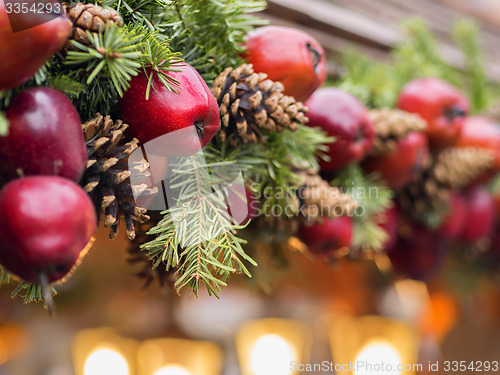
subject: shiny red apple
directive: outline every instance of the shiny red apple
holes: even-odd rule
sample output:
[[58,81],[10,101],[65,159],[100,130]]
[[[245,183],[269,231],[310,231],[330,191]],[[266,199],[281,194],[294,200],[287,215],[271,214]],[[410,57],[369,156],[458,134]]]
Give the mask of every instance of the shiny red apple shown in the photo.
[[282,82],[285,88],[284,93],[300,101],[305,101],[318,88],[322,85],[326,78],[326,62],[324,50],[316,40],[306,33],[297,29],[278,26],[264,26],[249,33],[246,39],[246,52],[244,56],[248,62],[252,64],[256,72],[266,73],[271,80]]
[[452,192],[449,204],[449,211],[441,224],[436,230],[439,235],[451,240],[457,239],[461,234],[468,220],[467,215],[467,203],[463,195],[457,192]]
[[494,229],[496,217],[496,209],[494,200],[491,194],[484,188],[479,185],[468,190],[464,195],[466,202],[466,222],[462,230],[461,239],[466,242],[471,243],[490,236],[492,235]]
[[353,225],[352,218],[348,216],[343,216],[333,219],[324,217],[321,223],[306,224],[302,224],[298,231],[297,236],[301,241],[307,245],[310,252],[318,256],[323,256],[327,257],[332,255],[337,251],[343,248],[348,248],[351,246],[353,235]]
[[369,173],[374,172],[378,172],[387,183],[390,188],[396,190],[400,189],[407,185],[414,177],[420,173],[422,169],[427,163],[429,156],[428,146],[426,137],[424,133],[410,133],[405,137],[400,139],[395,150],[376,157],[371,157],[365,160],[362,164],[365,171]]
[[364,158],[373,146],[373,142],[375,135],[374,127],[368,116],[365,106],[356,98],[350,94],[340,89],[328,87],[317,90],[305,103],[309,110],[307,114],[309,121],[308,125],[312,127],[320,127],[327,132],[329,136],[335,137],[336,141],[328,145],[329,149],[328,155],[331,159],[328,161],[320,161],[321,169],[325,171],[338,170],[352,163],[357,162]]
[[438,78],[418,78],[406,84],[401,91],[397,100],[397,107],[405,111],[419,114],[428,124],[427,133],[431,147],[441,148],[453,145],[458,138],[463,125],[464,119],[470,108],[469,100],[457,89],[448,83]]
[[186,63],[178,66],[180,71],[171,71],[165,72],[170,78],[179,82],[178,93],[173,92],[164,86],[156,74],[153,74],[152,87],[148,100],[146,96],[148,81],[147,75],[143,73],[131,79],[129,88],[125,93],[119,103],[119,111],[121,119],[128,124],[131,135],[139,139],[143,144],[149,142],[149,147],[155,155],[178,156],[185,156],[194,154],[207,145],[220,128],[220,119],[219,108],[215,99],[207,85],[197,71]]
[[67,179],[55,176],[30,176],[23,178],[17,179],[7,184],[0,192],[0,257],[0,263],[10,272],[32,283],[41,283],[42,274],[46,276],[49,282],[54,282],[62,278],[74,267],[81,253],[96,230],[97,219],[94,205],[88,196],[79,185]]
[[[11,12],[8,16],[4,1],[0,0],[0,90],[13,88],[25,82],[56,53],[64,46],[72,28],[71,24],[65,15],[55,18],[53,14],[26,12]],[[35,4],[38,9],[42,9],[37,5],[48,3],[52,5],[52,9],[62,9],[61,3],[50,2],[32,3],[12,2],[8,5]],[[11,28],[18,29],[25,30],[14,32]]]
[[455,144],[456,147],[474,147],[483,148],[494,152],[495,157],[494,166],[488,171],[483,174],[476,182],[484,182],[486,181],[500,171],[500,125],[488,118],[480,116],[470,116],[465,119],[461,133]]
[[86,168],[87,160],[87,150],[81,128],[81,121],[75,108],[66,96],[54,89],[46,87],[38,87],[24,90],[18,93],[5,111],[6,116],[10,123],[9,134],[4,137],[0,137],[0,173],[6,176],[16,176],[19,172],[23,175],[57,175],[78,181]]

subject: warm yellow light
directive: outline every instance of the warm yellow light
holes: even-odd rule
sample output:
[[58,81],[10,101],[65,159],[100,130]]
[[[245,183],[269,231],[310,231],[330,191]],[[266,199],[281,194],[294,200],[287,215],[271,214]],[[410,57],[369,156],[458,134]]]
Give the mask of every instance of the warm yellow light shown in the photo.
[[192,375],[192,373],[185,368],[181,366],[173,364],[168,364],[155,371],[153,375]]
[[402,365],[400,356],[398,352],[394,347],[394,346],[386,342],[380,341],[376,342],[373,342],[364,347],[357,356],[355,360],[355,375],[400,375],[402,371]]
[[129,367],[127,362],[123,355],[116,351],[108,348],[99,348],[90,353],[85,361],[84,368],[84,375],[129,375]]
[[251,366],[255,374],[256,375],[286,375],[290,374],[290,363],[296,358],[296,354],[291,345],[286,340],[279,336],[274,334],[269,334],[261,337],[256,342],[251,354]]

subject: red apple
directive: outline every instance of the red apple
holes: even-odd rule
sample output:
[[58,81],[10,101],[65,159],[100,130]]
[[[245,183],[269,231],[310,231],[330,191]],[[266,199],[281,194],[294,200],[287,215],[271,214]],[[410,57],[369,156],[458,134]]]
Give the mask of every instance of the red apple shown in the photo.
[[385,210],[381,213],[376,215],[377,221],[379,226],[387,233],[388,237],[383,244],[382,249],[383,252],[387,252],[391,250],[395,245],[397,241],[398,237],[398,232],[401,220],[401,215],[397,206],[394,203],[393,206]]
[[308,125],[312,127],[320,127],[328,133],[328,135],[336,137],[336,142],[329,144],[330,149],[328,155],[331,161],[320,161],[321,169],[325,171],[330,171],[340,169],[351,163],[359,161],[365,157],[372,147],[375,134],[374,127],[368,116],[367,111],[363,104],[351,94],[336,88],[327,87],[317,90],[309,99],[306,104],[309,110],[307,115],[309,119]]
[[143,73],[133,78],[128,89],[119,103],[119,113],[124,122],[128,124],[131,135],[139,139],[143,144],[149,142],[149,146],[156,155],[175,156],[185,156],[194,154],[207,145],[220,128],[220,119],[219,108],[215,99],[210,90],[197,71],[187,63],[179,66],[180,72],[165,72],[170,78],[178,81],[180,85],[178,93],[168,90],[161,82],[157,74],[153,74],[152,84],[149,99],[145,99],[149,78]]
[[306,224],[302,224],[297,235],[300,240],[307,245],[310,252],[318,256],[328,256],[343,248],[348,248],[351,246],[353,234],[353,227],[352,218],[348,216],[343,216],[333,219],[324,217],[322,223]]
[[493,232],[495,224],[496,214],[496,209],[494,200],[490,193],[482,187],[475,187],[470,189],[465,193],[466,207],[466,221],[461,234],[461,239],[466,242],[471,243],[490,236]]
[[[25,82],[56,53],[64,46],[72,28],[71,24],[65,15],[55,18],[53,14],[26,12],[12,12],[8,15],[3,0],[0,0],[0,57],[0,90],[13,88]],[[61,4],[55,2],[29,3],[35,5],[49,3],[55,9],[62,8]],[[12,1],[10,5],[26,4]],[[34,27],[25,28],[31,25]]]
[[421,280],[428,279],[440,270],[446,258],[446,244],[442,238],[424,226],[419,224],[413,224],[410,232],[407,237],[401,237],[394,247],[388,253],[395,272],[404,275],[413,279]]
[[72,181],[56,176],[31,176],[14,180],[6,185],[0,192],[0,257],[0,263],[10,272],[31,283],[41,283],[41,275],[45,274],[49,282],[54,282],[64,277],[74,266],[83,250],[96,230],[97,219],[94,205],[82,188]]
[[318,88],[322,85],[326,78],[326,62],[324,50],[318,42],[305,32],[292,28],[277,26],[266,26],[257,29],[247,35],[246,42],[246,52],[244,56],[248,62],[252,64],[256,72],[266,73],[271,80],[282,82],[285,88],[284,93],[300,101],[305,101]]
[[449,211],[447,215],[442,223],[437,229],[437,233],[445,238],[452,240],[456,239],[460,236],[467,221],[467,203],[463,195],[457,192],[453,192],[449,204]]
[[419,174],[422,169],[427,163],[429,156],[427,141],[425,134],[421,133],[409,133],[406,137],[399,139],[397,148],[393,151],[381,155],[376,157],[372,157],[365,160],[362,165],[365,170],[369,173],[374,172],[378,172],[387,183],[390,188],[396,190],[400,189],[407,185],[415,176]]
[[458,138],[463,125],[464,119],[469,110],[470,106],[467,98],[454,87],[442,80],[437,78],[420,78],[407,83],[403,88],[399,95],[397,102],[397,107],[408,112],[420,114],[419,115],[428,122],[427,133],[429,138],[429,142],[432,147],[442,148],[453,145]]
[[57,175],[77,181],[86,169],[87,159],[87,150],[81,128],[81,123],[78,113],[70,101],[61,93],[54,89],[46,87],[25,89],[16,95],[5,112],[10,123],[9,134],[4,137],[0,137],[0,173],[11,176],[15,175],[18,169],[22,170],[24,175],[38,174],[49,175]]
[[491,170],[483,174],[476,182],[484,182],[493,177],[496,173],[500,172],[500,125],[485,117],[477,116],[470,116],[465,119],[461,133],[455,144],[456,147],[475,147],[482,148],[493,151],[495,155],[495,160],[494,165]]

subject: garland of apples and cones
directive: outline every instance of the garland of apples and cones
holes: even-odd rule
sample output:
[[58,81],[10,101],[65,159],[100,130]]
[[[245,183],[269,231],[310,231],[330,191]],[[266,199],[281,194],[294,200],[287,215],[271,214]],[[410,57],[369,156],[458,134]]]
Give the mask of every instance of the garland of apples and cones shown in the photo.
[[[130,245],[128,252],[131,262],[145,264],[140,274],[148,284],[155,279],[180,291],[185,286],[197,295],[202,287],[216,296],[232,273],[251,274],[251,267],[256,267],[256,248],[270,246],[277,257],[295,248],[331,263],[338,258],[389,257],[395,274],[418,279],[428,277],[441,264],[448,248],[468,248],[461,253],[491,269],[500,253],[500,239],[493,238],[499,189],[494,177],[500,166],[500,131],[493,119],[472,115],[492,108],[500,88],[486,82],[475,25],[461,20],[453,32],[468,61],[465,71],[457,71],[444,63],[426,26],[418,20],[407,23],[408,40],[394,51],[392,66],[374,62],[352,50],[343,55],[345,74],[334,82],[326,81],[326,55],[317,41],[298,29],[269,26],[255,14],[265,9],[265,1],[235,0],[209,1],[193,0],[106,1],[62,4],[65,14],[27,30],[12,33],[4,4],[0,1],[0,54],[7,57],[0,62],[0,228],[0,282],[22,279],[12,294],[24,294],[26,302],[43,300],[50,309],[54,283],[64,282],[91,247],[98,224],[108,227],[114,239],[123,222]],[[136,159],[137,152],[174,131],[178,134],[160,163],[145,157]],[[146,207],[165,193],[167,184],[177,199],[160,212]],[[160,173],[169,179],[154,186],[144,182]],[[248,214],[242,219],[230,210],[238,204]],[[212,192],[212,186],[226,186],[219,192]],[[243,175],[238,189],[235,177]]]

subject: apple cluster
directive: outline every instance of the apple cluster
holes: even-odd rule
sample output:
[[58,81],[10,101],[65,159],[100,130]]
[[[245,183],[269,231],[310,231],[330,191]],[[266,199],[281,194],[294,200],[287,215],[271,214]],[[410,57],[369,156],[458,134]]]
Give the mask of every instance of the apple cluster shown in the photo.
[[[404,86],[398,97],[397,108],[418,115],[427,122],[426,132],[413,132],[398,140],[395,150],[376,156],[369,155],[374,135],[373,127],[368,118],[366,109],[355,97],[337,88],[323,88],[316,91],[306,102],[310,126],[320,126],[337,140],[330,145],[329,161],[323,161],[320,166],[324,172],[337,171],[352,163],[359,163],[367,173],[377,172],[396,193],[417,177],[427,163],[430,155],[434,155],[449,147],[475,147],[492,151],[495,156],[493,166],[462,191],[453,191],[447,215],[438,228],[431,228],[410,218],[399,208],[397,203],[380,215],[381,225],[388,235],[383,249],[389,256],[395,270],[413,278],[424,278],[432,274],[443,264],[447,251],[453,243],[470,248],[493,242],[489,249],[480,249],[490,254],[499,253],[500,236],[494,235],[495,219],[499,213],[496,204],[500,198],[494,198],[481,184],[488,181],[500,171],[498,161],[500,149],[500,127],[487,117],[468,116],[469,106],[467,98],[454,87],[442,80],[435,78],[419,78]],[[347,234],[353,231],[344,224],[348,217],[300,228],[299,236],[310,248],[312,252],[323,256],[331,254],[340,248],[350,245]]]
[[[5,115],[10,125],[8,135],[0,138],[0,175],[4,185],[0,192],[0,264],[8,271],[29,282],[41,284],[43,280],[53,282],[61,279],[74,267],[84,249],[96,230],[97,220],[94,206],[90,198],[77,183],[85,170],[87,162],[87,150],[84,140],[79,116],[74,106],[66,96],[54,89],[46,87],[22,89],[13,97],[5,111]],[[0,62],[0,91],[15,88],[29,80],[35,72],[63,47],[72,28],[63,16],[22,31],[13,33],[2,1],[0,3],[0,53],[3,57]],[[12,15],[21,18],[30,15]]]
[[[389,255],[395,270],[415,278],[422,278],[431,274],[443,261],[452,241],[471,247],[489,238],[493,243],[491,252],[500,253],[500,235],[492,239],[499,207],[500,197],[495,198],[481,185],[500,171],[500,127],[488,118],[468,115],[470,107],[467,97],[450,84],[438,78],[427,77],[416,79],[406,84],[399,94],[396,105],[401,110],[418,115],[427,123],[425,132],[412,132],[397,140],[396,147],[385,153],[374,155],[370,154],[376,133],[365,106],[353,95],[334,87],[319,88],[325,80],[324,53],[318,42],[303,32],[283,27],[271,26],[260,28],[248,36],[246,58],[254,67],[256,71],[268,74],[271,79],[283,82],[286,94],[304,101],[308,109],[309,126],[322,128],[328,135],[334,137],[335,141],[329,145],[328,160],[320,160],[322,175],[333,176],[347,166],[356,163],[360,165],[366,173],[377,172],[389,187],[397,193],[418,177],[432,156],[449,147],[480,148],[492,151],[496,157],[492,167],[465,189],[452,192],[447,215],[438,228],[431,228],[406,216],[396,202],[384,212],[379,214],[380,226],[389,234],[382,249]],[[330,256],[340,249],[351,247],[354,232],[352,218],[342,217],[336,219],[324,218],[321,223],[301,224],[298,235],[312,253],[322,257]]]

